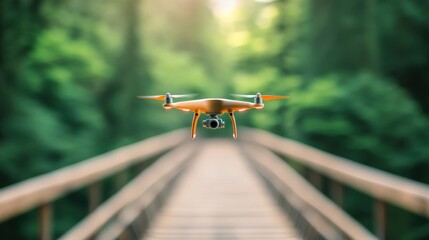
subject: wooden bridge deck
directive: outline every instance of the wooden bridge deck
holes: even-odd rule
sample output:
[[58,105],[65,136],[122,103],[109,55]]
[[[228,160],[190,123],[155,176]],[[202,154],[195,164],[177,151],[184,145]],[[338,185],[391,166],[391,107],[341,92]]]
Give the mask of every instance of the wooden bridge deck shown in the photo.
[[206,142],[196,157],[195,161],[179,181],[162,209],[149,228],[143,239],[272,239],[301,239],[290,220],[285,216],[260,179],[241,153],[236,142],[224,140],[212,140]]

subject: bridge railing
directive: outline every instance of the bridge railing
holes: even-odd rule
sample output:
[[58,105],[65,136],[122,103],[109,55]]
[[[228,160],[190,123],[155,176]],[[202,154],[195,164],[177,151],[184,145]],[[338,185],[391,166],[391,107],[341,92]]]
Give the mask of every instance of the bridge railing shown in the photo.
[[375,227],[377,236],[381,239],[385,239],[386,235],[386,203],[393,204],[408,211],[422,216],[429,217],[429,186],[379,170],[365,166],[347,159],[336,156],[316,149],[293,140],[283,138],[267,132],[259,130],[247,130],[242,133],[242,137],[252,142],[256,143],[298,163],[314,171],[336,181],[332,187],[336,190],[336,197],[340,202],[342,198],[341,184],[350,186],[368,195],[374,199],[375,208]]
[[172,149],[185,141],[188,137],[187,130],[179,130],[154,137],[110,152],[46,174],[0,189],[0,223],[8,219],[35,208],[39,208],[39,239],[51,239],[53,210],[52,203],[59,198],[82,187],[89,186],[89,205],[92,210],[96,208],[100,203],[101,199],[100,195],[101,191],[99,182],[107,177],[125,170],[132,166],[142,163],[152,157]]
[[96,239],[140,239],[152,218],[156,214],[169,191],[168,191],[176,181],[174,181],[190,162],[196,150],[190,143],[175,149],[159,158],[148,169],[144,171],[112,197],[102,204],[92,213],[85,218],[66,233],[60,239],[64,240],[85,239],[90,239],[96,236]]
[[264,147],[249,143],[244,145],[243,151],[251,162],[255,169],[262,177],[275,198],[291,220],[304,239],[376,239],[375,235],[369,231],[321,193],[315,188],[291,167],[275,154]]

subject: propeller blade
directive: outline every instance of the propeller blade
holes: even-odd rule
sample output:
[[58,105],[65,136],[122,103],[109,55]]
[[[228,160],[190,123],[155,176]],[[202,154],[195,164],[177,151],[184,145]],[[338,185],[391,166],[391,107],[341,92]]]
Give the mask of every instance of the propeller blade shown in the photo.
[[252,95],[238,94],[230,94],[230,95],[238,97],[249,98],[254,98],[255,96],[256,95]]
[[171,97],[176,98],[183,98],[196,96],[196,94],[181,94],[179,95],[171,95]]
[[282,99],[289,98],[289,96],[285,96],[273,95],[263,95],[261,96],[263,100],[267,101],[271,100]]
[[[290,97],[288,96],[272,95],[261,95],[261,97],[262,99],[268,101],[270,100],[283,99]],[[257,96],[258,95],[254,95],[238,94],[232,94],[230,95],[239,97],[248,98],[256,98]]]
[[153,96],[136,96],[139,98],[144,99],[155,100],[159,101],[163,101],[165,97],[165,95],[155,95]]
[[138,98],[144,99],[155,100],[162,101],[168,96],[172,98],[182,98],[195,96],[197,94],[186,94],[176,95],[172,95],[168,93],[164,95],[160,95],[144,96],[138,96]]

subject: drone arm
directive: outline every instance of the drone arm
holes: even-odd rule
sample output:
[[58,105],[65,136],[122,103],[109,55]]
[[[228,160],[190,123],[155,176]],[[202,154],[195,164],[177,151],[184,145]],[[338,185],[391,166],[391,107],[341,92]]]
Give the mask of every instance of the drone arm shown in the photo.
[[194,112],[193,120],[192,121],[191,133],[191,137],[193,140],[196,136],[197,123],[200,116],[200,114],[197,110],[196,112]]
[[232,124],[233,130],[233,135],[234,139],[237,139],[238,135],[237,134],[237,128],[234,114],[235,113],[231,112],[229,114]]

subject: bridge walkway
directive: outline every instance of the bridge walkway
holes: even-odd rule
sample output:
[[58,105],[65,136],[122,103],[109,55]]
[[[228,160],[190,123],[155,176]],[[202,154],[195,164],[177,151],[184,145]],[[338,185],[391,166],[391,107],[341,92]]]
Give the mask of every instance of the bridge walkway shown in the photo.
[[301,239],[290,220],[282,211],[275,200],[271,196],[260,178],[248,163],[244,156],[240,152],[239,146],[231,141],[221,140],[209,140],[195,157],[195,161],[184,174],[177,184],[163,207],[149,228],[143,239],[198,239],[202,240],[207,239]]

